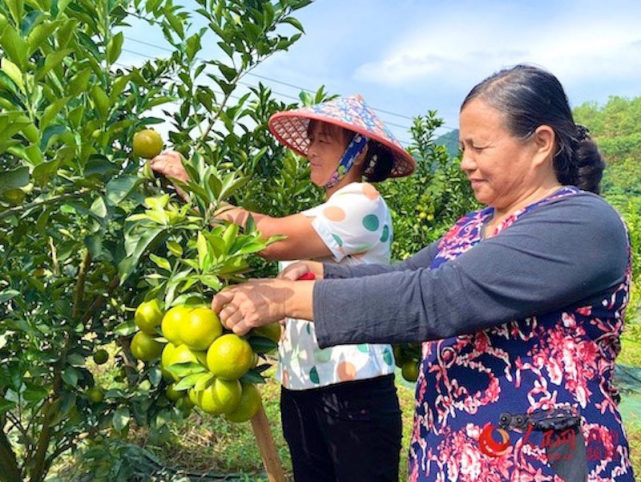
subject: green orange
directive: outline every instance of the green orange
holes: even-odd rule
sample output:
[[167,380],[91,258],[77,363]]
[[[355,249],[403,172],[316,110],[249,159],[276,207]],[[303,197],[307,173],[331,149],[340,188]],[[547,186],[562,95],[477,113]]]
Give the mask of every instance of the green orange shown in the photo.
[[142,331],[150,335],[156,335],[157,327],[160,326],[163,317],[163,313],[157,300],[154,299],[149,301],[141,303],[136,310],[134,317],[134,321],[137,327]]
[[243,376],[252,366],[254,362],[254,354],[250,345],[246,340],[234,334],[227,334],[218,338],[212,343],[207,352],[207,365],[209,369],[215,376],[228,380],[236,380]]
[[165,393],[167,398],[172,401],[177,401],[182,398],[185,393],[174,389],[174,384],[167,386]]
[[101,365],[107,362],[109,358],[109,353],[104,349],[99,349],[93,354],[93,358],[94,362],[98,365]]
[[155,157],[161,153],[163,148],[163,141],[161,136],[154,129],[145,129],[136,133],[133,138],[133,152],[135,156],[141,157],[149,159]]
[[198,393],[198,406],[207,413],[214,414],[230,413],[236,409],[241,399],[242,387],[238,380],[224,380],[217,377],[212,384],[204,390]]
[[236,409],[232,412],[226,415],[227,420],[236,423],[244,422],[254,417],[259,410],[262,404],[260,393],[254,384],[247,384],[243,383],[241,397]]
[[87,396],[92,403],[98,403],[102,402],[104,398],[104,394],[101,389],[97,388],[98,387],[94,387],[90,388],[85,392]]
[[177,306],[170,309],[164,316],[161,323],[161,330],[164,337],[170,342],[176,345],[182,344],[179,334],[181,324],[184,323],[188,316],[191,309],[185,306]]
[[412,360],[408,360],[403,363],[401,370],[402,376],[408,381],[416,381],[418,377],[419,373],[419,365],[417,361]]
[[274,322],[254,329],[253,332],[257,335],[265,337],[271,340],[276,343],[278,343],[280,339],[281,333],[281,326],[279,322]]
[[150,361],[160,357],[163,350],[163,344],[153,339],[154,338],[141,331],[140,330],[133,338],[131,342],[131,351],[134,357],[143,361]]
[[201,307],[192,310],[184,318],[178,326],[178,335],[183,343],[195,350],[207,350],[213,341],[221,335],[223,330],[222,325],[218,317],[214,311],[208,308]]

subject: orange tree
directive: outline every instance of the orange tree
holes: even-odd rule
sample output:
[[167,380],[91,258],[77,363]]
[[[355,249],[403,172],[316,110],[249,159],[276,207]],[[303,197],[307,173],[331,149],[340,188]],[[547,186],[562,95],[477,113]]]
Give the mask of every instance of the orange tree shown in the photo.
[[449,227],[464,214],[478,208],[468,181],[459,166],[460,159],[450,157],[445,146],[434,144],[434,131],[443,125],[442,119],[438,118],[436,111],[429,111],[426,115],[416,117],[410,131],[413,141],[408,149],[417,161],[417,170],[412,176],[386,182],[381,185],[381,190],[387,201],[392,213],[394,229],[393,258],[399,260],[407,258],[443,235]]
[[[208,249],[219,249],[217,226],[210,229],[208,216],[214,207],[237,192],[263,157],[281,155],[273,142],[266,141],[264,121],[278,105],[263,86],[237,97],[238,80],[262,60],[294,43],[303,29],[291,13],[307,4],[309,0],[197,0],[196,18],[207,26],[195,30],[191,15],[170,0],[64,0],[7,0],[0,4],[0,376],[0,481],[43,480],[57,457],[75,447],[82,438],[126,432],[132,420],[160,432],[169,418],[181,415],[165,398],[159,369],[136,366],[126,343],[131,330],[132,309],[148,295],[163,293],[168,304],[177,300],[189,283],[214,290],[227,281],[222,271],[229,255],[210,257]],[[151,113],[176,102],[178,110],[164,113],[173,121],[169,141],[190,159],[192,203],[183,206],[158,196],[158,181],[140,174],[142,162],[133,155],[130,147],[134,133],[162,121]],[[173,50],[166,58],[150,61],[135,69],[117,65],[131,16],[142,17],[161,30]],[[87,359],[102,346],[109,346],[125,369],[119,382],[107,387],[96,387],[95,365]],[[238,234],[233,270],[236,277],[251,253],[261,248],[253,230]],[[221,49],[213,60],[200,60],[203,39]],[[122,467],[119,478],[135,477],[136,467]],[[187,232],[205,231],[201,240],[188,239]],[[176,282],[179,264],[187,273]],[[113,476],[108,466],[97,476]]]

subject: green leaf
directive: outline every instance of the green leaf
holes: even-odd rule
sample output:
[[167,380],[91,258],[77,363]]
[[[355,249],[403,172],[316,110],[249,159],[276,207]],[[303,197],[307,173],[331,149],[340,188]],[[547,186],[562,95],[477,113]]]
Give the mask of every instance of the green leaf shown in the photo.
[[45,21],[37,25],[29,34],[27,39],[28,49],[27,56],[30,57],[50,38],[51,38],[55,31],[62,23],[61,21]]
[[70,97],[74,97],[81,93],[86,91],[88,82],[90,78],[92,72],[90,68],[85,68],[87,69],[82,70],[73,76],[66,90]]
[[109,203],[113,205],[117,205],[128,196],[131,191],[132,191],[141,180],[135,175],[125,175],[109,181],[106,187],[106,197]]
[[223,286],[223,284],[216,275],[204,275],[200,278],[202,283],[218,292]]
[[165,230],[161,227],[159,228],[151,228],[145,229],[141,235],[134,236],[130,233],[125,234],[125,246],[128,257],[121,261],[118,266],[121,283],[121,285],[136,267],[140,257],[151,243]]
[[157,366],[153,366],[149,371],[149,379],[153,386],[155,386],[155,387],[159,385],[161,380],[162,380],[162,373],[159,367]]
[[202,270],[205,269],[206,261],[207,263],[209,253],[208,244],[206,239],[200,231],[198,234],[196,246],[197,246],[199,268]]
[[107,61],[111,64],[115,63],[120,56],[124,39],[123,32],[119,32],[111,38],[107,47]]
[[41,130],[46,128],[55,118],[62,109],[68,102],[69,99],[67,97],[63,97],[63,98],[56,101],[47,106],[43,114],[40,119],[40,123],[39,125]]
[[20,295],[20,292],[16,290],[10,289],[6,289],[0,292],[0,304],[6,303],[6,302],[19,295]]
[[0,31],[4,30],[0,37],[0,45],[4,50],[6,54],[12,62],[18,66],[21,71],[25,71],[24,70],[27,59],[27,45],[26,43],[12,26],[7,23],[5,18],[4,26],[2,21],[0,21]]
[[211,373],[207,373],[203,374],[200,374],[198,379],[196,381],[194,388],[196,391],[200,391],[204,390],[210,386],[214,380],[215,376]]
[[63,49],[65,50],[56,51],[48,55],[47,56],[44,65],[40,69],[36,71],[35,77],[34,79],[36,82],[43,78],[47,73],[58,66],[72,51],[72,49]]
[[76,386],[80,375],[77,369],[69,366],[65,368],[62,374],[62,378],[69,386],[74,387]]
[[41,23],[41,21],[45,18],[45,14],[39,10],[33,10],[24,16],[20,25],[20,30],[22,35],[28,35],[33,28]]
[[15,169],[6,171],[0,173],[0,192],[10,189],[20,188],[26,186],[29,182],[29,168],[25,167],[20,167]]
[[4,413],[8,411],[13,409],[16,405],[16,403],[7,400],[3,398],[0,398],[0,413]]
[[1,69],[16,85],[24,94],[25,88],[23,78],[23,74],[18,66],[9,60],[5,58],[0,60],[1,64]]
[[24,0],[4,0],[4,2],[8,7],[14,20],[17,25],[20,25],[22,21],[24,2]]
[[97,110],[102,118],[106,120],[111,106],[111,102],[109,98],[105,92],[100,86],[96,84],[91,90],[91,97]]
[[160,268],[169,271],[171,271],[171,266],[168,260],[162,257],[154,255],[155,254],[150,254],[150,259]]
[[169,24],[181,39],[184,39],[184,29],[182,20],[177,16],[172,13],[169,6],[167,6],[164,11],[165,13],[165,17]]
[[104,218],[107,214],[107,208],[104,200],[102,196],[98,196],[94,201],[90,207],[90,211],[100,218]]
[[41,151],[45,152],[48,147],[50,142],[54,136],[58,136],[62,134],[67,131],[67,127],[60,125],[54,125],[47,127],[44,131],[42,135],[42,139],[40,145]]
[[94,259],[99,259],[103,252],[102,247],[103,237],[101,233],[97,233],[99,234],[85,236],[84,245],[88,248],[90,253]]
[[128,336],[134,333],[138,329],[135,324],[133,320],[124,322],[117,326],[114,330],[114,334],[121,336]]
[[168,241],[167,243],[167,247],[170,253],[177,257],[178,257],[182,256],[183,252],[183,250],[181,246],[176,242],[172,241]]
[[28,388],[23,392],[23,396],[25,400],[36,403],[41,401],[45,399],[49,394],[48,390],[43,387],[41,387],[30,384]]
[[286,18],[282,20],[283,23],[287,23],[293,26],[302,33],[305,33],[304,29],[300,21],[295,18],[291,17]]
[[265,383],[265,379],[260,374],[260,373],[253,369],[251,369],[244,375],[240,379],[241,382],[246,383],[259,383],[257,384]]
[[114,413],[112,420],[112,424],[115,429],[120,432],[127,426],[130,420],[130,412],[128,408],[118,408]]
[[257,335],[253,335],[249,337],[248,341],[254,351],[260,354],[268,353],[274,350],[278,347],[277,343],[270,339],[262,336]]
[[[195,374],[187,375],[174,385],[174,390],[181,391],[186,390],[194,386],[200,379],[203,375],[207,376],[208,374],[197,373]],[[173,366],[169,368],[171,372]]]
[[[55,159],[48,162],[43,162],[36,165],[33,172],[33,178],[35,183],[40,186],[43,186],[48,183],[51,177],[57,170],[61,162],[61,159]],[[29,157],[29,155],[25,153],[26,156]]]
[[218,67],[220,71],[228,82],[230,82],[235,78],[237,74],[236,70],[221,63],[217,63]]
[[195,34],[187,39],[185,43],[185,53],[189,61],[192,61],[197,53],[201,48],[201,39],[199,34]]
[[165,368],[170,372],[175,375],[179,378],[183,378],[191,375],[200,374],[207,371],[205,367],[197,363],[190,362],[186,363],[175,364]]

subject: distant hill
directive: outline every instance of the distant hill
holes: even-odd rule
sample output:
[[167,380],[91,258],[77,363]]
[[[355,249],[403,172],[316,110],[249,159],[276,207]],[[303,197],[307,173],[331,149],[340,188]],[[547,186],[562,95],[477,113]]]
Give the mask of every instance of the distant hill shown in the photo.
[[459,132],[457,128],[444,134],[435,139],[435,144],[445,146],[448,152],[451,157],[458,157],[458,152]]

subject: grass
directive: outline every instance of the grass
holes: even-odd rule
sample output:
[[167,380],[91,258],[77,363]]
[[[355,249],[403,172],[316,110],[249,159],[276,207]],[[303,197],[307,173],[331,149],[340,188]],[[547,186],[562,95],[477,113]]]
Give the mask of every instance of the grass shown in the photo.
[[[185,423],[171,427],[171,436],[160,443],[152,443],[146,430],[134,431],[131,440],[153,452],[164,465],[194,472],[243,473],[253,476],[251,480],[266,480],[258,475],[263,469],[259,451],[250,424],[230,424],[221,417],[206,416],[194,411]],[[261,386],[264,408],[271,427],[272,435],[285,471],[292,481],[291,459],[280,427],[279,395],[280,385],[276,381],[270,378],[266,384]],[[398,389],[399,399],[401,404],[404,429],[400,468],[400,480],[407,480],[407,456],[413,418],[414,404],[414,389],[399,384]]]

